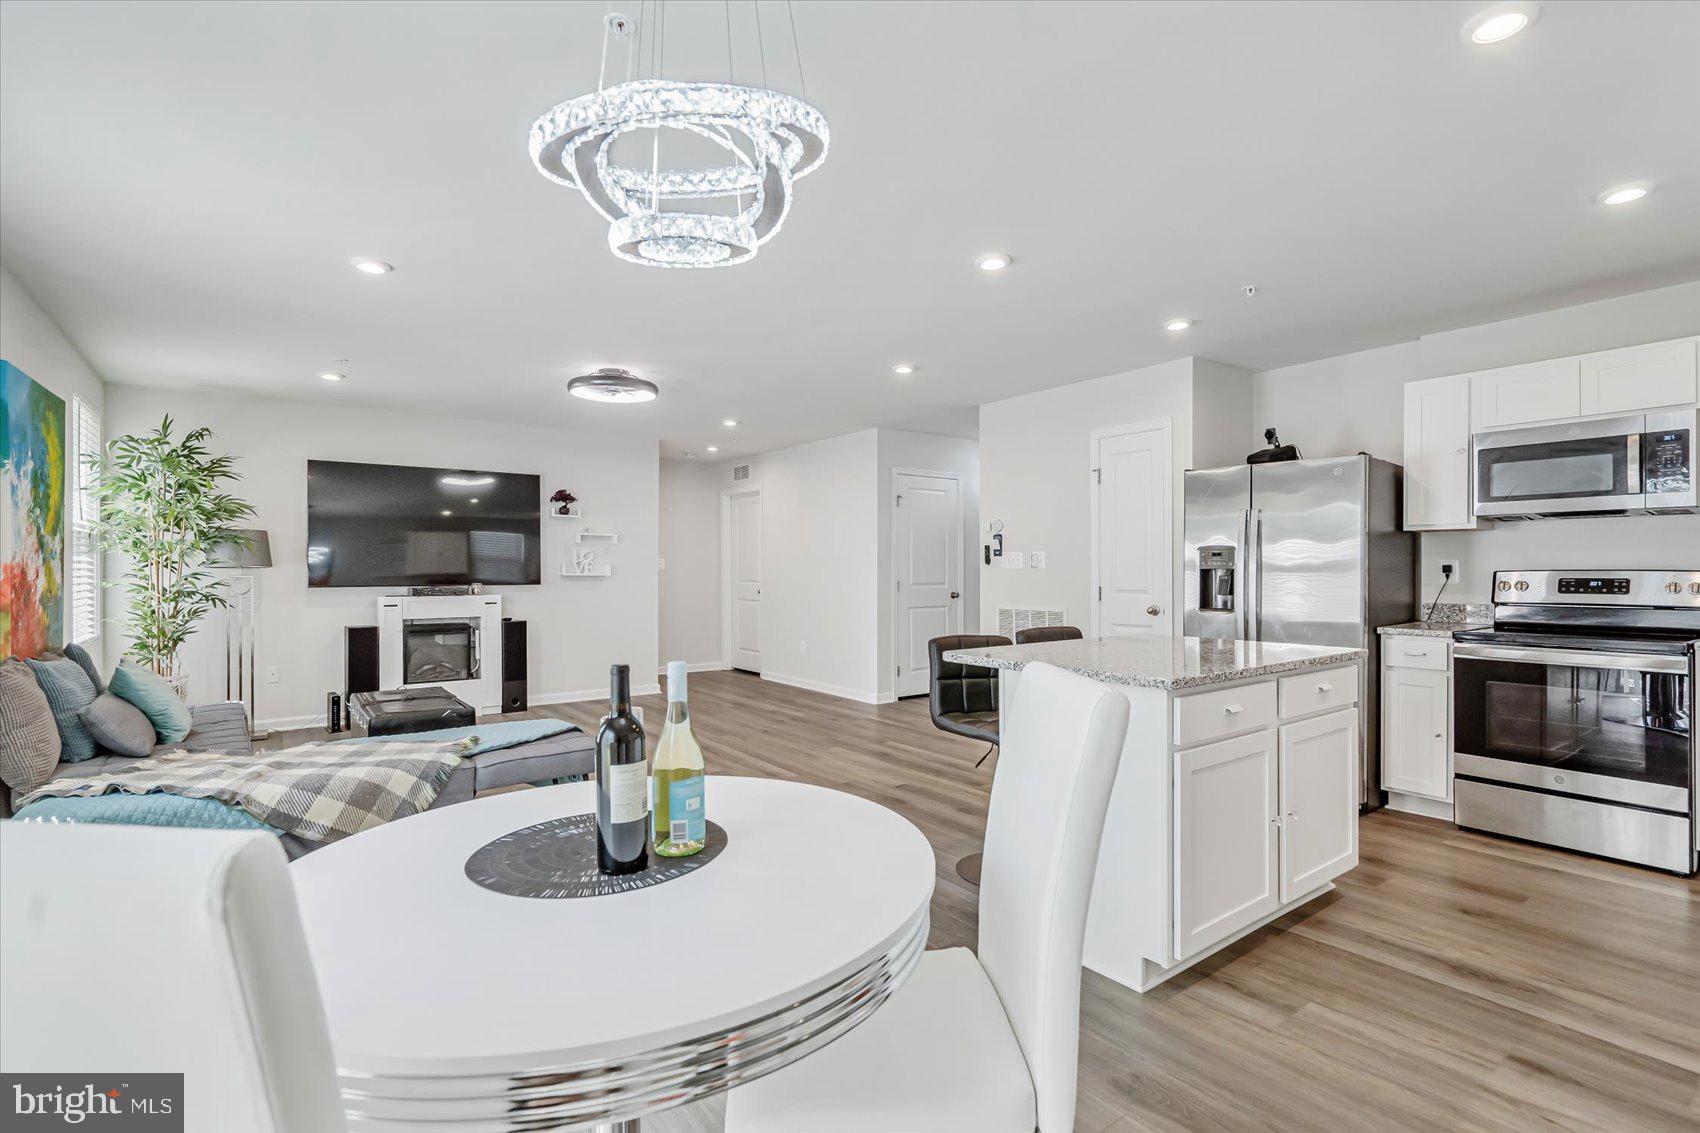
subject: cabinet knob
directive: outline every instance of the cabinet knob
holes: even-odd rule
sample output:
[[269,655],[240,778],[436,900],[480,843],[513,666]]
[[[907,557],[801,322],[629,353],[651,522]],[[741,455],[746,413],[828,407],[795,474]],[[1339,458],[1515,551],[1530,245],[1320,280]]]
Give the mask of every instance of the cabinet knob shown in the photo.
[[1317,685],[1317,691],[1320,693],[1325,693],[1331,691],[1332,687],[1331,683],[1326,682],[1322,682]]
[[1444,739],[1443,733],[1436,733],[1434,736],[1435,739]]

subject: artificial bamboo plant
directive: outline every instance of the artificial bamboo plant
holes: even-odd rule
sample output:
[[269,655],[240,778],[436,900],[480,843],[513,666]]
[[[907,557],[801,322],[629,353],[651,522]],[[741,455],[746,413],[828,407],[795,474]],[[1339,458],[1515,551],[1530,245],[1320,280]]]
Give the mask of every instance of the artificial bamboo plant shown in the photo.
[[173,438],[173,420],[167,415],[156,431],[123,436],[108,443],[103,456],[91,457],[98,503],[97,535],[103,548],[121,553],[130,560],[130,574],[120,583],[128,598],[127,631],[132,640],[126,655],[180,686],[179,651],[199,620],[213,609],[227,606],[218,577],[205,567],[213,545],[233,539],[235,525],[254,514],[251,505],[224,489],[239,478],[228,455],[211,456],[205,442],[213,435],[206,426],[189,431],[179,440]]

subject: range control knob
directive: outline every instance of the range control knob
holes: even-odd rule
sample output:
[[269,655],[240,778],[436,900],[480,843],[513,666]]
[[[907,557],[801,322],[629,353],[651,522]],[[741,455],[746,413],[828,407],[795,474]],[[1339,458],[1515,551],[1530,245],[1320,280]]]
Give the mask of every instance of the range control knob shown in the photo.
[[1496,585],[1497,590],[1502,592],[1509,591],[1511,587],[1510,581],[1506,580],[1499,580]]
[[1668,593],[1677,594],[1681,592],[1683,588],[1681,583],[1675,580],[1666,583],[1664,588]]
[[1691,582],[1688,587],[1691,594],[1700,595],[1700,582]]
[[1528,581],[1524,580],[1518,580],[1515,584],[1515,589],[1519,592],[1527,591],[1530,585]]

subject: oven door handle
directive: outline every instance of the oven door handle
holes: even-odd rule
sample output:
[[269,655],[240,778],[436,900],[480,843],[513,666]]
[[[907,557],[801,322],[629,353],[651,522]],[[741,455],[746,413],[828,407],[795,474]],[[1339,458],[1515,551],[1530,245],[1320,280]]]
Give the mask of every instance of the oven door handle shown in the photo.
[[1592,652],[1572,650],[1530,648],[1456,643],[1453,649],[1454,658],[1649,672],[1688,674],[1687,659],[1678,655]]

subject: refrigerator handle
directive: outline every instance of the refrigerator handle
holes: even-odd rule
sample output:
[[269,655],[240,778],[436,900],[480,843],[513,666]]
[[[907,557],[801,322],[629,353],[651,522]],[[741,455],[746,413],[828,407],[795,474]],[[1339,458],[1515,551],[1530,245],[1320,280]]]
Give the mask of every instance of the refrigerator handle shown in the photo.
[[1251,552],[1251,508],[1242,509],[1239,538],[1240,562],[1236,608],[1236,637],[1242,640],[1249,639],[1251,622],[1251,604],[1254,599],[1254,564]]
[[1261,574],[1262,570],[1262,530],[1261,509],[1252,509],[1251,520],[1251,538],[1248,557],[1255,565],[1255,573],[1248,595],[1254,602],[1250,611],[1250,621],[1248,640],[1258,641],[1262,640],[1261,626],[1262,612]]

